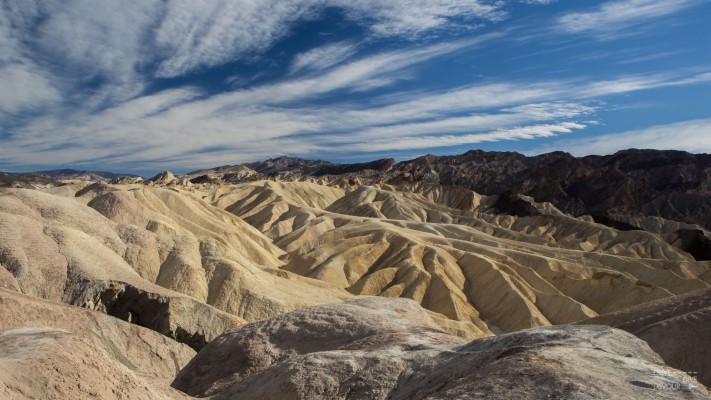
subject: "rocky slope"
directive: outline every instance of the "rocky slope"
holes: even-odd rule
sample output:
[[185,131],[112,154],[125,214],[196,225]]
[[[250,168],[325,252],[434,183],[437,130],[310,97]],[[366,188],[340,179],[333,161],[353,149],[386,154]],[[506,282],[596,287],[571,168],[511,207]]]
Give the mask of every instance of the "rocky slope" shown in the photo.
[[247,325],[224,334],[208,345],[178,375],[172,386],[193,395],[215,399],[248,398],[274,399],[345,398],[393,399],[476,398],[498,399],[521,398],[708,398],[705,388],[682,373],[663,366],[660,358],[642,341],[629,334],[607,327],[577,327],[567,326],[532,329],[468,343],[438,330],[428,316],[413,301],[386,299],[364,298],[337,305],[316,306]]
[[[350,193],[310,183],[279,182],[258,182],[217,189],[207,197],[213,204],[236,214],[270,238],[285,253],[279,258],[286,264],[280,269],[322,281],[356,295],[400,296],[414,299],[428,309],[465,325],[460,327],[474,337],[494,331],[508,332],[540,325],[569,323],[636,304],[709,286],[709,266],[652,234],[641,231],[623,232],[589,221],[557,213],[522,217],[487,213],[492,200],[471,192],[465,197],[461,191],[398,191],[391,187],[362,186]],[[466,198],[469,210],[457,209],[440,203],[457,202]],[[319,199],[322,204],[304,202],[304,198]]]
[[711,316],[711,289],[706,289],[647,303],[579,322],[586,325],[607,325],[627,331],[646,341],[665,361],[669,365],[692,374],[701,382],[707,386],[711,386]]
[[[694,259],[692,255],[655,234],[641,230],[620,230],[599,224],[591,217],[574,218],[549,203],[518,195],[503,202],[500,196],[486,196],[461,188],[431,184],[363,186],[347,189],[317,183],[259,181],[233,185],[211,184],[177,184],[178,180],[122,185],[67,186],[40,190],[10,189],[0,194],[0,262],[11,275],[8,279],[24,293],[89,307],[133,319],[175,338],[182,337],[198,348],[224,328],[244,320],[253,321],[310,305],[342,301],[361,294],[412,298],[434,314],[446,330],[471,338],[539,326],[570,323],[638,304],[709,287],[711,264]],[[220,320],[212,332],[199,327],[200,323],[167,311],[176,307],[194,309],[209,307],[203,314]],[[149,314],[138,314],[150,297],[156,311]]]
[[39,398],[43,399],[98,398],[104,399],[121,398],[162,399],[188,397],[169,387],[170,382],[178,371],[184,367],[196,353],[188,347],[152,331],[100,313],[24,295],[5,289],[0,289],[0,397],[7,399]]
[[538,201],[549,201],[562,210],[577,215],[596,213],[619,213],[654,216],[691,223],[698,223],[707,228],[711,226],[710,210],[711,168],[711,155],[693,154],[678,151],[628,150],[609,156],[592,156],[576,158],[564,153],[553,153],[532,157],[526,157],[516,153],[490,153],[474,151],[459,156],[447,157],[425,157],[400,164],[399,170],[411,173],[414,179],[424,178],[432,174],[441,184],[456,184],[483,194],[496,194],[507,190],[534,197]]

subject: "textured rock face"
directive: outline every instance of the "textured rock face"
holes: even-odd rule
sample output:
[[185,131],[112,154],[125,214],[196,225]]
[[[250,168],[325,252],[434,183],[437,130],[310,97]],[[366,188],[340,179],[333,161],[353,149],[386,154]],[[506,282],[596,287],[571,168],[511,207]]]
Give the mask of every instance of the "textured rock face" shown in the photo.
[[172,172],[166,170],[160,173],[145,181],[148,184],[161,184],[168,185],[174,183],[178,180]]
[[164,397],[159,390],[147,386],[136,374],[112,360],[104,351],[89,341],[62,330],[32,327],[0,331],[0,351],[4,355],[0,362],[0,373],[3,379],[0,383],[0,394],[4,398],[32,398],[55,399],[80,398],[131,398],[160,399]]
[[[569,326],[538,328],[467,343],[436,329],[425,313],[412,301],[401,299],[364,298],[336,305],[316,306],[240,327],[221,336],[203,349],[177,377],[173,386],[195,396],[212,395],[214,399],[243,398],[382,398],[405,399],[430,398],[543,398],[554,397],[577,398],[708,398],[705,389],[681,373],[664,366],[659,358],[644,342],[625,332],[601,326],[581,327]],[[678,386],[678,390],[666,390],[664,385]]]
[[[450,158],[427,157],[399,165],[384,163],[390,184],[371,185],[347,184],[347,190],[332,186],[331,174],[310,182],[257,182],[188,188],[170,183],[170,189],[139,185],[119,186],[97,185],[90,190],[78,189],[80,197],[62,192],[65,197],[28,190],[7,191],[0,198],[0,261],[22,292],[68,302],[74,287],[84,281],[121,281],[146,292],[158,293],[157,285],[178,292],[250,322],[306,306],[341,301],[363,294],[412,298],[432,312],[443,328],[471,338],[543,325],[571,323],[641,303],[709,287],[711,264],[697,262],[689,253],[653,234],[640,230],[625,232],[561,213],[554,205],[514,193],[484,196],[460,187],[439,185],[438,178],[454,179],[473,171],[524,170],[570,160],[564,153],[531,159],[515,154],[470,153]],[[262,167],[313,173],[326,165],[279,158]],[[631,171],[643,170],[620,156],[616,162]],[[675,222],[662,223],[665,236],[684,228],[667,231]],[[9,276],[1,282],[14,284]]]
[[462,343],[463,339],[442,333],[425,311],[409,300],[397,299],[363,298],[335,306],[323,306],[299,310],[270,319],[245,325],[246,330],[234,330],[221,336],[206,347],[176,379],[174,386],[188,394],[201,396],[214,394],[235,383],[273,367],[275,362],[294,358],[306,354],[324,351],[349,350],[356,351],[362,344],[370,344],[376,347],[380,344],[387,345],[393,338],[402,337],[402,346],[416,345],[420,342],[430,344]]
[[694,375],[704,385],[711,387],[711,288],[657,301],[647,303],[580,322],[580,324],[598,324],[612,326],[634,334],[647,342],[653,350],[659,354],[668,365]]
[[282,156],[277,158],[271,159],[264,161],[245,164],[248,167],[262,174],[268,174],[278,172],[298,170],[308,172],[315,170],[323,166],[331,165],[331,163],[320,160],[315,160],[315,161],[298,158]]
[[711,260],[711,240],[701,229],[679,229],[666,237],[670,243],[691,254],[696,260]]
[[100,311],[122,320],[148,328],[187,345],[196,350],[203,348],[206,344],[224,331],[246,322],[238,317],[223,313],[207,305],[183,296],[175,296],[145,291],[123,282],[107,281],[83,281],[75,287],[69,303],[75,305]]
[[487,213],[496,200],[462,189],[427,185],[400,187],[363,186],[351,192],[313,183],[258,182],[210,189],[206,192],[135,188],[98,193],[84,206],[82,202],[37,191],[8,191],[0,203],[3,240],[0,261],[23,292],[66,302],[82,280],[123,282],[147,292],[159,293],[161,285],[249,321],[253,321],[306,306],[345,300],[357,294],[410,297],[447,320],[435,317],[443,328],[471,338],[547,324],[569,323],[636,304],[708,286],[708,264],[700,263],[655,235],[641,231],[623,232],[565,215],[545,203],[526,202],[541,215],[519,217]]
[[471,151],[461,155],[440,157],[428,156],[398,164],[397,170],[407,171],[416,179],[432,175],[432,179],[441,184],[456,184],[486,195],[510,191],[531,196],[540,202],[549,201],[564,211],[577,215],[613,211],[636,215],[648,215],[711,226],[709,169],[711,169],[711,156],[703,154],[692,154],[676,151],[636,150],[625,150],[609,156],[594,156],[575,158],[568,154],[558,152],[529,157],[514,153]]
[[[575,215],[610,212],[661,217],[711,228],[711,156],[704,154],[693,154],[677,151],[641,150],[630,149],[608,156],[592,156],[576,158],[566,153],[556,152],[530,157],[511,152],[487,152],[475,150],[459,155],[441,157],[429,155],[398,163],[388,159],[358,164],[334,164],[324,161],[285,157],[236,166],[225,166],[209,170],[195,172],[180,180],[167,171],[145,181],[149,184],[190,184],[190,179],[207,174],[215,175],[223,182],[236,183],[277,177],[290,180],[317,179],[335,186],[350,187],[366,184],[430,183],[457,186],[487,195],[496,195],[508,192],[531,196],[539,202],[550,202],[563,211]],[[0,187],[31,187],[59,184],[51,177],[62,177],[61,174],[46,175],[41,173],[13,176],[0,176]],[[112,178],[113,174],[72,171],[87,176]]]
[[34,398],[43,399],[90,398],[182,398],[179,392],[169,389],[168,385],[175,375],[196,353],[188,347],[152,331],[97,312],[31,297],[0,288],[0,398],[7,399]]

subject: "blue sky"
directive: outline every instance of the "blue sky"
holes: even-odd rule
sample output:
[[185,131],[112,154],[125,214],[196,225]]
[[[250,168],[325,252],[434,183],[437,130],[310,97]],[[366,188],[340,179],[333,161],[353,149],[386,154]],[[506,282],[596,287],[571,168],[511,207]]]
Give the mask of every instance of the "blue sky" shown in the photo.
[[600,1],[532,0],[485,1],[469,0],[140,0],[0,0],[0,170],[19,171],[65,167],[133,172],[148,175],[165,168],[178,172],[286,155],[348,163],[392,156],[401,160],[428,154],[456,154],[472,149],[515,151],[531,154],[563,149],[576,155],[607,154],[626,148],[664,148],[711,153],[711,0],[622,0]]

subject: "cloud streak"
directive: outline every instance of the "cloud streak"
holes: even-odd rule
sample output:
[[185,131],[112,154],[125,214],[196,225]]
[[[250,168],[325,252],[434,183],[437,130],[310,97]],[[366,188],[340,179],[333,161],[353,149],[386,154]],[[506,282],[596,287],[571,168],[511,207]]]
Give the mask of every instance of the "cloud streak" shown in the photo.
[[[25,1],[1,0],[0,29],[0,65],[14,64],[13,74],[18,75],[17,68],[25,68],[25,74],[61,77],[54,85],[45,85],[44,92],[38,87],[42,80],[38,79],[33,92],[51,98],[60,95],[65,98],[79,96],[86,106],[97,109],[135,97],[144,91],[151,79],[179,77],[259,55],[287,34],[296,22],[317,18],[327,8],[341,9],[352,20],[363,24],[379,36],[417,35],[448,26],[456,18],[490,20],[503,16],[498,6],[487,5],[475,0],[457,0],[415,1],[395,0],[384,3],[366,0],[343,1],[279,0],[148,0],[127,4],[121,1],[103,0],[61,0]],[[332,66],[348,58],[349,49],[332,47],[317,60],[318,53],[296,61],[295,69],[305,68],[310,64],[314,69]],[[88,84],[101,87],[87,94],[81,94],[75,89]],[[0,78],[3,88],[10,80],[10,74],[2,74]],[[7,109],[18,109],[5,99],[3,103]],[[48,86],[53,86],[58,93],[49,94]]]
[[433,148],[468,144],[472,144],[510,140],[528,140],[547,137],[552,137],[562,133],[569,133],[576,129],[584,129],[586,125],[573,122],[563,122],[565,123],[522,126],[509,129],[501,129],[489,132],[458,135],[418,136],[403,137],[396,140],[387,140],[359,143],[348,147],[354,151],[363,151],[368,152]]
[[603,35],[609,35],[611,31],[618,31],[622,29],[641,24],[649,20],[658,18],[672,14],[700,3],[700,0],[668,0],[664,1],[654,0],[615,0],[606,2],[591,11],[567,13],[558,18],[558,26],[561,30],[571,33],[581,33],[590,32]]
[[347,41],[343,42],[333,43],[312,49],[306,52],[300,53],[296,55],[290,67],[290,73],[293,74],[304,70],[309,71],[318,71],[323,70],[338,64],[352,57],[357,51],[357,45]]

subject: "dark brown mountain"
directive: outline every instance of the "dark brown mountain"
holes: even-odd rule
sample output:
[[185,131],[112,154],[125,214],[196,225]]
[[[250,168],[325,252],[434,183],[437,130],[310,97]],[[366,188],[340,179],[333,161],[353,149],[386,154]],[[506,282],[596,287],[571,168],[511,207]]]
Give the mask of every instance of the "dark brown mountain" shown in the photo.
[[263,174],[269,174],[283,172],[301,172],[309,175],[323,166],[333,164],[329,162],[321,160],[308,160],[300,158],[282,156],[280,157],[257,162],[243,164],[243,165]]
[[70,179],[93,180],[105,179],[110,180],[121,176],[138,177],[138,175],[126,174],[120,174],[104,171],[83,170],[65,169],[60,169],[56,170],[38,171],[34,173],[38,174],[45,175],[51,178],[60,179]]
[[277,176],[285,180],[297,180],[310,177],[340,176],[352,180],[357,177],[359,183],[377,183],[400,184],[406,182],[425,182],[464,187],[484,195],[517,194],[531,196],[538,202],[550,202],[563,211],[574,216],[596,215],[598,222],[615,227],[636,228],[611,219],[608,215],[653,216],[711,228],[711,155],[673,151],[629,149],[606,156],[575,157],[565,152],[553,152],[530,157],[516,152],[489,152],[473,150],[460,155],[448,156],[429,155],[398,163],[391,159],[383,159],[367,163],[337,164],[320,160],[314,161],[289,157],[282,157],[244,165],[261,174]]
[[413,179],[434,180],[441,184],[462,186],[482,194],[491,195],[507,191],[530,196],[541,202],[551,202],[560,209],[573,215],[619,213],[654,216],[711,227],[711,155],[674,151],[640,150],[631,149],[619,152],[609,156],[592,156],[577,158],[565,153],[558,152],[529,157],[516,153],[507,153],[471,151],[462,155],[441,157],[427,156],[398,164],[397,170],[412,174]]
[[386,173],[391,171],[396,164],[395,160],[391,158],[386,159],[381,159],[370,162],[349,164],[326,164],[320,167],[311,174],[315,176],[336,175],[340,175],[352,173],[357,173],[370,170],[371,171],[376,171],[380,173]]
[[135,178],[140,176],[129,174],[119,174],[102,171],[65,169],[39,171],[20,173],[10,173],[4,172],[0,173],[0,187],[31,187],[34,185],[39,185],[54,184],[58,181],[63,180],[80,180],[87,181],[110,180],[124,176]]
[[51,178],[44,175],[34,173],[18,174],[3,173],[0,177],[0,187],[11,188],[31,188],[40,185],[52,184],[57,182]]

